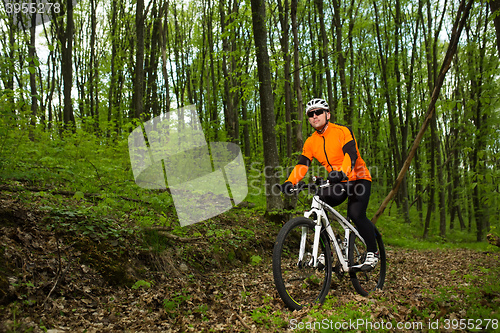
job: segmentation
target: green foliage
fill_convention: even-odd
[[[258,255],[253,255],[251,258],[251,264],[255,266],[259,265],[262,261],[262,257]]]
[[[445,308],[447,313],[459,313],[463,318],[478,319],[484,319],[486,318],[500,321],[500,313],[491,309],[498,309],[500,305],[500,287],[498,283],[498,278],[500,271],[499,267],[488,269],[479,266],[479,274],[475,273],[476,268],[471,267],[470,273],[463,274],[466,283],[457,288],[442,286],[438,288],[438,293],[436,294],[432,291],[425,292],[432,297],[433,301],[429,307],[432,310],[439,310]],[[449,272],[452,274],[462,274],[459,272]]]
[[[275,327],[286,327],[287,323],[282,317],[282,313],[278,311],[274,311],[270,305],[266,305],[256,309],[252,311],[251,318],[262,327],[269,329]]]
[[[136,232],[137,228],[133,226],[128,227],[112,219],[94,216],[85,214],[85,210],[78,210],[74,211],[70,210],[61,210],[53,209],[50,207],[41,207],[48,210],[50,214],[46,218],[46,228],[50,230],[54,230],[58,232],[78,234],[97,240],[109,240],[113,245],[117,246],[124,243],[126,237]]]
[[[163,307],[166,312],[172,317],[176,317],[178,315],[178,311],[179,307],[191,298],[191,297],[186,290],[183,290],[176,293],[172,297],[168,299],[164,299],[163,303]]]
[[[152,283],[148,281],[142,280],[140,280],[135,283],[134,284],[131,288],[136,290],[139,289],[147,289],[151,288]]]

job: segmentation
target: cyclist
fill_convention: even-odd
[[[329,122],[330,112],[327,102],[323,99],[315,98],[306,104],[306,112],[309,122],[316,131],[304,142],[302,154],[293,170],[284,184],[280,186],[283,193],[289,194],[294,185],[304,178],[314,157],[326,168],[329,173],[327,179],[333,186],[322,188],[319,193],[320,199],[332,206],[340,205],[348,197],[348,205],[347,212],[348,216],[355,224],[361,236],[365,240],[367,248],[367,254],[365,262],[352,268],[364,271],[372,270],[378,264],[378,256],[374,225],[366,216],[366,212],[371,191],[371,176],[359,152],[353,132],[346,126]]]

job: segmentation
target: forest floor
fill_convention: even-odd
[[[115,237],[108,231],[109,237],[104,238],[75,229],[74,225],[85,225],[89,231],[104,232],[83,217],[61,212],[49,212],[35,202],[28,203],[19,199],[16,193],[3,191],[0,195],[0,332],[199,332],[203,331],[258,332],[290,331],[297,329],[344,327],[344,331],[370,331],[366,325],[390,323],[391,331],[471,331],[471,326],[457,326],[465,319],[473,319],[474,328],[486,328],[487,319],[499,318],[500,300],[498,277],[499,254],[462,249],[426,251],[387,247],[388,271],[384,290],[363,298],[356,294],[348,279],[335,278],[327,300],[323,306],[292,312],[286,308],[275,290],[271,265],[271,253],[277,227],[255,215],[252,223],[261,225],[244,245],[251,257],[237,250],[226,257],[215,251],[207,234],[200,233],[190,241],[182,237],[171,239],[170,247],[163,251],[154,251],[141,245],[134,235]],[[234,237],[249,218],[237,220],[221,217],[220,227],[229,230],[228,238]],[[108,223],[108,229],[120,234],[104,218],[100,223]],[[372,331],[382,331],[378,325]],[[494,321],[487,324],[493,328]]]

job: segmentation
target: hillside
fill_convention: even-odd
[[[268,332],[297,328],[324,328],[329,325],[351,325],[349,330],[366,329],[352,325],[385,325],[395,331],[416,331],[439,323],[443,332],[446,325],[460,330],[461,319],[474,319],[475,327],[498,324],[500,303],[500,288],[497,281],[499,255],[463,249],[419,251],[388,246],[388,273],[384,290],[365,298],[357,295],[347,279],[340,281],[335,277],[329,296],[322,307],[293,312],[286,309],[275,291],[271,266],[271,255],[274,238],[279,227],[267,221],[251,210],[237,209],[210,221],[184,229],[185,235],[175,235],[175,229],[161,228],[138,229],[135,225],[118,225],[111,216],[98,218],[75,214],[70,208],[76,204],[76,199],[68,196],[55,196],[50,199],[66,205],[66,209],[55,210],[41,205],[36,193],[28,191],[16,191],[12,189],[0,192],[0,270],[1,332],[158,332],[215,331]],[[408,330],[395,328],[398,322],[404,324]]]

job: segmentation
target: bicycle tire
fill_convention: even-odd
[[[311,267],[309,264],[311,262],[315,228],[316,224],[311,220],[304,217],[297,217],[289,221],[283,226],[278,235],[273,250],[273,271],[274,281],[279,295],[287,307],[293,310],[299,310],[304,307],[318,303],[323,303],[329,291],[332,274],[332,254],[330,248],[330,243],[326,231],[321,232],[320,237],[320,245],[318,251],[318,257],[323,253],[325,261],[324,266],[319,269]],[[303,228],[307,232],[306,241],[306,254],[301,262],[297,261],[300,247],[300,242]]]
[[[379,261],[376,267],[372,270],[368,272],[351,272],[349,273],[352,285],[359,294],[363,296],[367,296],[375,290],[383,288],[385,282],[386,272],[386,254],[381,235],[375,227],[377,245],[379,254]],[[352,232],[349,241],[349,246],[348,259],[349,267],[363,263],[366,256],[366,245]]]

